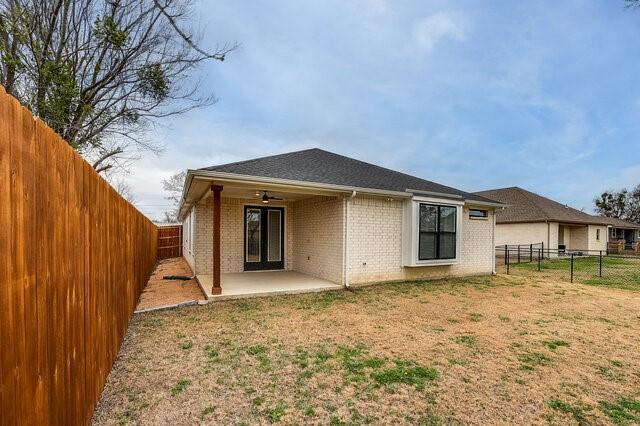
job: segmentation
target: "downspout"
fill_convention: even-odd
[[[495,240],[496,219],[496,213],[494,209],[493,211],[493,215],[492,222],[493,220],[492,237],[492,245],[494,253],[492,257],[492,275],[496,275],[496,254],[495,249],[496,251]]]
[[[343,270],[344,284],[345,288],[349,289],[350,288],[348,272],[348,266],[349,264],[348,257],[349,249],[348,251],[349,237],[349,230],[350,210],[351,200],[356,196],[357,192],[353,190],[349,198],[345,198],[344,231],[343,242]]]
[[[550,224],[548,220],[546,220],[547,228],[547,249],[549,250],[551,249],[550,242]]]

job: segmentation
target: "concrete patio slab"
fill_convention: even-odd
[[[329,281],[293,271],[257,271],[255,272],[231,273],[221,274],[221,282],[222,294],[214,296],[211,292],[213,280],[211,275],[196,275],[198,282],[209,301],[253,297],[269,296],[281,294],[290,294],[336,290],[341,290],[342,286]]]

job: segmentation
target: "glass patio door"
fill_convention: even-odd
[[[244,213],[244,271],[284,269],[284,209],[280,207],[245,206]]]

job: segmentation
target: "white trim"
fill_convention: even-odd
[[[406,203],[404,207],[403,234],[403,266],[410,267],[452,265],[460,263],[461,259],[462,249],[461,245],[462,241],[461,236],[463,231],[462,218],[464,202],[421,197],[414,197],[414,199]],[[452,207],[456,208],[456,253],[455,258],[449,259],[439,259],[419,260],[419,210],[421,204],[426,204]]]
[[[243,224],[245,219],[244,215],[245,207],[253,207],[257,208],[264,207],[273,207],[282,209],[283,214],[282,221],[282,226],[284,229],[284,241],[282,250],[283,252],[283,269],[248,271],[244,271],[244,262],[242,272],[246,273],[250,272],[273,271],[288,271],[289,262],[288,251],[288,236],[289,228],[287,224],[288,210],[289,206],[283,203],[279,205],[277,201],[273,204],[258,204],[258,202],[247,199],[242,199],[242,210],[241,212]],[[244,231],[244,224],[243,227],[243,242],[245,238]]]
[[[388,195],[399,197],[409,198],[413,195],[404,191],[398,191],[369,188],[364,188],[355,186],[331,184],[296,180],[248,175],[212,171],[194,170],[189,169],[187,174],[196,177],[208,178],[212,180],[217,180],[231,182],[253,182],[278,184],[290,186],[297,186],[303,188],[309,188],[333,191],[347,192],[350,193],[353,191],[361,192],[369,194]]]
[[[294,180],[259,176],[202,170],[198,170],[188,169],[183,189],[179,209],[179,217],[182,217],[187,201],[186,196],[194,178],[199,178],[217,182],[222,184],[227,183],[263,183],[278,186],[285,186],[291,189],[299,188],[309,190],[316,190],[330,192],[336,192],[351,193],[354,191],[365,194],[401,198],[414,198],[418,197],[422,194],[435,197],[440,200],[446,199],[455,200],[472,205],[496,207],[505,207],[506,205],[496,202],[466,199],[461,195],[409,189],[402,191],[386,190],[353,186]]]

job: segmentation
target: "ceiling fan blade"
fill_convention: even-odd
[[[274,197],[271,196],[267,198],[270,198],[268,199],[275,200],[283,200],[282,198]]]

